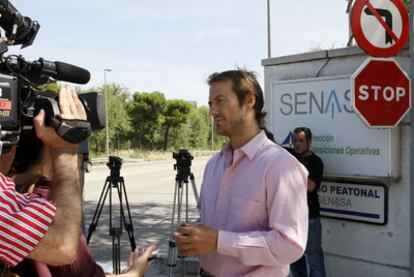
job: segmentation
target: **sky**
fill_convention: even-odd
[[[169,99],[181,99],[196,101],[198,105],[205,105],[208,101],[208,87],[205,81],[211,73],[240,67],[255,71],[261,84],[264,83],[262,60],[267,58],[267,0],[110,0],[11,0],[12,4],[19,10],[21,14],[39,22],[41,27],[32,46],[22,49],[17,46],[10,47],[8,54],[22,54],[27,60],[36,60],[40,57],[53,61],[62,61],[88,69],[91,73],[90,83],[79,87],[85,89],[104,85],[104,68],[113,69],[106,73],[108,83],[117,83],[127,88],[132,92],[144,92],[160,91]],[[327,49],[344,47],[348,40],[348,18],[346,12],[347,0],[270,0],[272,57],[277,57],[308,52],[316,48]]]

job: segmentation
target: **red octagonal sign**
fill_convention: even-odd
[[[411,102],[410,79],[406,72],[392,59],[367,59],[351,77],[351,89],[353,105],[354,110],[369,127],[382,128],[388,128],[397,126],[398,124],[411,108]]]

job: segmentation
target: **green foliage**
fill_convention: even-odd
[[[162,125],[164,130],[164,135],[163,150],[166,151],[168,143],[169,137],[169,133],[172,128],[179,128],[186,123],[190,112],[192,108],[192,104],[187,101],[175,99],[176,100],[168,100],[165,106],[163,116],[163,121]]]
[[[159,133],[160,131],[160,125],[166,104],[166,100],[164,96],[161,92],[154,92],[150,93],[144,92],[136,92],[128,106],[128,114],[130,118],[131,126],[135,126],[131,131],[133,146],[138,147],[141,149],[155,149],[159,145],[160,137]]]
[[[56,82],[52,82],[54,83],[49,83],[44,85],[42,88],[42,90],[46,91],[50,91],[59,92],[60,88],[59,84]]]
[[[135,92],[132,96],[128,89],[114,84],[85,91],[78,90],[78,93],[93,91],[100,91],[108,96],[108,114],[110,154],[120,151],[124,153],[138,149],[145,152],[154,150],[175,151],[182,148],[211,150],[212,144],[212,120],[209,114],[209,108],[205,106],[197,107],[196,103],[179,99],[167,100],[163,93],[157,91],[151,92]],[[93,156],[98,156],[104,154],[105,150],[106,133],[105,129],[93,133],[90,139],[90,150]],[[214,133],[214,149],[219,149],[226,143],[227,139]]]
[[[201,107],[192,109],[189,115],[188,128],[190,131],[188,136],[189,138],[189,148],[195,148],[210,149],[211,135],[211,124],[212,120],[209,114],[209,109],[206,105]]]

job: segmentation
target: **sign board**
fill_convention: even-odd
[[[331,78],[316,78],[276,82],[272,84],[271,99],[265,99],[270,102],[269,121],[276,141],[285,146],[292,146],[292,132],[296,127],[305,126],[311,128],[313,135],[312,150],[321,157],[325,165],[324,174],[331,176],[346,176],[353,177],[357,176],[388,177],[400,177],[400,149],[399,128],[387,129],[380,129],[368,128],[354,112],[351,101],[350,82],[350,76],[338,76]]]
[[[354,37],[360,47],[368,54],[375,57],[389,57],[397,54],[404,46],[409,36],[409,20],[407,11],[401,0],[356,0],[351,11],[351,26]]]
[[[354,109],[365,123],[370,127],[382,128],[395,127],[409,111],[411,107],[411,92],[410,79],[407,73],[392,59],[369,59],[351,76],[351,92]]]
[[[385,224],[387,220],[387,213],[388,199],[387,188],[383,186],[378,186],[355,184],[329,183],[322,183],[319,192],[320,212],[322,216],[353,220],[373,223],[378,224]]]

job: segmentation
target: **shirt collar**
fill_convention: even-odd
[[[250,160],[252,160],[257,152],[258,152],[259,148],[267,139],[267,138],[264,131],[260,131],[258,134],[242,147],[236,150],[242,151]],[[225,155],[226,152],[232,152],[233,150],[229,141],[222,149],[220,152],[221,155]]]

